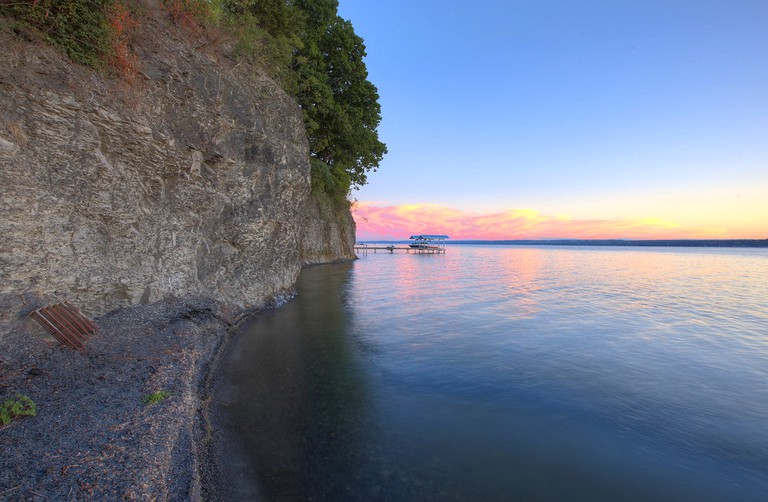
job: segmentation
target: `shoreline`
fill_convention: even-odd
[[[36,416],[18,418],[0,430],[0,500],[30,500],[39,498],[56,500],[103,499],[215,500],[217,487],[210,412],[215,370],[231,338],[248,322],[252,322],[261,311],[283,304],[286,296],[262,308],[241,312],[206,298],[178,299],[117,309],[95,319],[99,332],[90,339],[85,350],[80,353],[57,343],[29,318],[19,322],[0,339],[0,402],[20,394],[30,397],[38,407]],[[155,404],[146,404],[143,399],[155,392],[168,392],[168,397]]]

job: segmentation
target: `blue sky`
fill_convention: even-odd
[[[525,2],[430,0],[394,1],[340,0],[339,12],[366,41],[369,78],[379,89],[383,118],[379,132],[389,151],[378,172],[369,174],[369,184],[352,196],[373,205],[431,204],[475,214],[521,209],[576,219],[659,219],[688,228],[718,227],[724,236],[768,237],[768,1],[537,1]]]

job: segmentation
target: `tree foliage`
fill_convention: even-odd
[[[365,47],[361,38],[356,35],[350,22],[336,16],[325,28],[317,39],[307,41],[304,48],[298,51],[294,60],[294,68],[298,77],[293,90],[303,110],[312,156],[332,166],[340,166],[348,173],[352,184],[360,186],[367,182],[366,173],[370,170],[375,170],[386,151],[386,147],[378,138],[377,128],[381,119],[377,88],[367,79],[368,75],[364,61]]]

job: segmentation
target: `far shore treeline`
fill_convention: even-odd
[[[309,144],[313,190],[324,192],[339,204],[347,204],[350,189],[367,183],[367,173],[377,169],[386,151],[386,145],[379,140],[377,129],[381,119],[378,89],[368,80],[363,39],[356,35],[351,22],[338,16],[338,0],[161,0],[159,4],[187,36],[201,39],[200,46],[228,45],[235,60],[252,62],[256,71],[266,71],[290,94],[294,96],[302,110]],[[14,31],[26,37],[39,37],[56,46],[76,62],[99,68],[130,83],[140,71],[140,62],[132,49],[133,41],[140,35],[142,24],[149,19],[152,2],[137,0],[0,0],[0,15],[12,20]]]

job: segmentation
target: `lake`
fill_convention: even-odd
[[[228,499],[317,500],[768,500],[768,249],[643,248],[451,245],[442,255],[370,253],[354,263],[305,268],[297,284],[298,297],[281,308],[263,314],[232,342],[219,371],[215,397],[216,432],[224,493]]]

